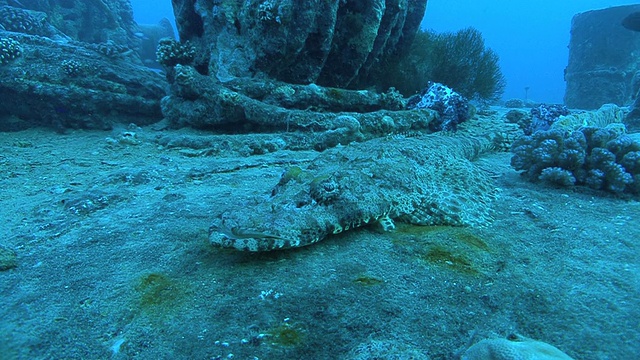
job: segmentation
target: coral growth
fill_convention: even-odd
[[[521,99],[513,98],[506,101],[505,100],[504,106],[507,108],[524,108],[525,106],[525,101],[524,101]]]
[[[18,41],[10,38],[0,38],[0,65],[4,65],[17,58],[21,56],[22,50]]]
[[[542,104],[531,109],[531,122],[528,127],[523,129],[526,135],[530,135],[539,130],[549,130],[551,126],[560,116],[564,116],[570,113],[566,106],[559,104]]]
[[[514,155],[511,160],[511,165],[517,170],[524,170],[523,175],[531,181],[540,180],[562,186],[579,185],[586,185],[592,188],[617,193],[627,193],[636,194],[640,193],[640,144],[613,128],[587,127],[574,131],[555,129],[537,132],[532,135],[525,135],[515,141],[512,148]]]
[[[188,65],[192,63],[195,55],[195,50],[188,42],[180,43],[173,39],[169,38],[164,38],[159,41],[156,53],[157,61],[162,65],[168,67],[172,67],[179,64],[184,65]]]
[[[42,33],[44,27],[45,21],[43,17],[37,17],[33,15],[27,10],[10,6],[2,6],[0,9],[0,28],[3,28],[8,31],[25,33],[35,35]]]
[[[68,60],[63,60],[61,63],[61,67],[63,71],[67,76],[72,77],[76,77],[81,74],[81,73],[83,69],[83,65],[79,62],[75,60],[71,59],[66,59]]]
[[[456,130],[458,124],[465,121],[470,117],[468,100],[445,85],[438,83],[428,82],[427,86],[421,93],[410,98],[407,104],[407,109],[431,109],[437,111],[440,116],[438,120],[430,123],[429,126],[432,131],[449,130]]]
[[[118,58],[132,53],[132,50],[125,46],[120,45],[110,40],[105,42],[96,44],[87,44],[86,46],[91,49],[109,58]]]

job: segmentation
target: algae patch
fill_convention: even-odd
[[[426,252],[422,252],[417,255],[419,258],[429,263],[440,265],[464,274],[473,275],[478,275],[479,271],[474,267],[470,259],[460,254],[455,254],[448,250],[439,246],[432,246],[427,249]]]
[[[375,277],[363,275],[364,276],[359,276],[354,279],[353,282],[364,286],[370,286],[382,284],[384,283],[384,280]]]
[[[187,298],[188,291],[186,286],[182,283],[162,273],[147,273],[138,278],[134,287],[137,296],[134,297],[134,305],[137,310],[151,317],[162,318],[177,313],[184,303]]]
[[[426,239],[435,238],[445,240],[450,240],[454,242],[466,244],[475,249],[478,250],[490,252],[492,251],[487,243],[480,237],[474,234],[470,228],[466,227],[440,226],[420,226],[404,224],[400,224],[398,227],[396,232],[402,236],[397,240],[401,240],[407,236],[417,237]]]
[[[306,331],[303,327],[298,324],[286,321],[282,323],[267,331],[271,344],[277,346],[292,347],[301,345],[305,341],[306,335]]]
[[[474,233],[473,229],[465,227],[437,226],[418,226],[401,224],[393,236],[392,241],[401,252],[417,259],[421,262],[451,270],[464,275],[477,276],[482,275],[486,268],[491,256],[494,251],[484,239]]]

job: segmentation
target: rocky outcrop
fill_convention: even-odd
[[[46,21],[65,35],[74,40],[90,43],[103,43],[109,41],[115,44],[129,48],[134,48],[138,46],[140,40],[134,35],[136,25],[134,21],[130,0],[23,0],[19,1],[13,0],[0,0],[0,5],[11,5],[15,7],[46,13]]]
[[[61,130],[68,127],[108,129],[115,123],[147,124],[161,119],[160,100],[166,93],[168,86],[165,78],[157,73],[144,67],[136,50],[140,40],[133,34],[136,27],[128,0],[54,1],[28,1],[0,0],[0,98],[0,131],[17,130],[35,126],[50,126]]]
[[[301,84],[315,83],[322,86],[346,87],[367,73],[386,56],[401,50],[408,45],[418,29],[426,7],[427,0],[316,0],[310,1],[282,0],[174,0],[173,4],[180,38],[192,42],[197,48],[196,67],[202,74],[211,74],[223,82],[239,77],[252,77],[262,74],[284,82]]]
[[[160,100],[166,93],[166,82],[161,75],[128,58],[124,53],[111,53],[108,47],[93,46],[84,43],[56,41],[46,37],[6,31],[0,31],[0,39],[10,39],[20,47],[20,56],[0,66],[0,130],[16,130],[36,126],[50,126],[60,129],[69,127],[102,129],[109,128],[115,123],[126,123],[147,124],[161,119]]]
[[[231,1],[223,0],[174,0],[173,5],[181,43],[161,43],[159,62],[165,66],[172,91],[162,102],[163,115],[175,126],[187,125],[219,131],[264,132],[293,130],[330,133],[344,129],[345,134],[339,136],[341,143],[393,133],[417,130],[429,132],[428,125],[434,118],[433,112],[392,113],[405,108],[405,101],[398,92],[391,90],[383,94],[360,90],[351,90],[389,56],[402,51],[410,44],[418,28],[426,7],[426,0],[336,0],[322,1],[264,0]],[[331,139],[318,147],[323,148],[337,142]],[[344,117],[354,120],[345,127]]]
[[[565,71],[566,91],[564,101],[570,108],[595,109],[606,103],[614,103],[620,106],[630,105],[634,100],[640,87],[640,58],[637,54],[640,50],[640,33],[625,28],[622,24],[623,19],[633,12],[640,11],[640,5],[631,5],[610,8],[582,13],[575,16],[572,21],[571,30],[571,38],[569,46],[569,62]]]
[[[187,126],[225,133],[274,132],[299,132],[307,134],[314,134],[313,147],[319,150],[334,146],[391,134],[431,132],[430,125],[438,116],[436,111],[429,109],[405,110],[405,100],[396,92],[391,91],[383,94],[367,91],[359,91],[321,87],[314,84],[306,85],[296,85],[273,80],[258,82],[248,78],[238,78],[223,84],[213,77],[200,74],[191,66],[177,64],[171,71],[171,95],[162,99],[162,113],[171,125],[178,127]]]
[[[17,0],[0,0],[0,7],[5,9],[0,35],[4,40],[0,45],[9,60],[2,60],[0,95],[12,95],[10,100],[0,104],[0,124],[6,129],[15,128],[19,120],[58,127],[107,128],[116,122],[143,124],[155,121],[164,116],[174,125],[199,127],[224,132],[257,132],[290,131],[326,132],[328,139],[319,141],[320,148],[385,134],[412,131],[429,132],[428,125],[437,116],[431,111],[393,113],[405,108],[405,100],[393,89],[382,95],[374,92],[350,90],[388,56],[403,51],[410,43],[418,28],[426,7],[426,0],[339,0],[302,2],[290,0],[173,0],[181,43],[169,39],[159,40],[158,63],[164,68],[172,90],[162,102],[164,81],[159,75],[144,68],[139,55],[140,42],[135,34],[142,29],[134,24],[128,0],[53,1],[35,0],[24,6]],[[13,25],[14,17],[22,20]]]

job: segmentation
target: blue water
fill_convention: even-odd
[[[568,58],[571,18],[577,13],[615,6],[637,4],[637,1],[588,0],[551,0],[529,1],[523,0],[503,1],[445,0],[430,0],[422,26],[439,31],[454,31],[470,26],[477,28],[483,33],[487,44],[499,54],[503,71],[507,79],[507,85],[504,95],[504,99],[524,97],[524,88],[529,86],[529,97],[539,102],[562,103],[565,88],[563,74]]]

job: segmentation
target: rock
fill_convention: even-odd
[[[244,78],[238,78],[225,84],[220,83],[215,77],[201,75],[192,66],[176,65],[172,72],[171,95],[162,99],[162,112],[174,127],[187,126],[223,132],[269,132],[278,131],[329,132],[315,147],[321,149],[337,142],[344,144],[365,138],[410,131],[430,132],[429,125],[437,116],[435,112],[427,109],[410,111],[404,110],[404,102],[393,91],[383,94],[367,91],[358,91],[320,87],[314,84],[298,85],[266,80],[260,81]],[[345,115],[355,120],[358,125],[345,124]]]
[[[161,119],[160,101],[166,92],[166,82],[161,75],[145,67],[129,53],[119,53],[118,47],[102,46],[71,41],[57,41],[46,37],[14,32],[0,31],[0,38],[9,38],[19,43],[22,50],[20,57],[0,67],[0,96],[3,100],[0,104],[0,129],[8,130],[3,127],[9,117],[17,117],[33,126],[52,126],[60,129],[69,127],[99,129],[110,128],[113,123],[134,123],[140,125],[152,123]]]
[[[103,43],[109,41],[121,46],[133,49],[138,47],[140,39],[134,35],[135,24],[130,0],[67,0],[61,1],[39,0],[23,0],[19,1],[8,1],[27,9],[41,12],[46,14],[47,22],[56,29],[71,39],[88,43]],[[1,6],[3,1],[0,1]]]
[[[165,67],[172,92],[162,102],[162,114],[175,126],[190,126],[223,132],[253,132],[298,131],[318,134],[313,141],[313,148],[320,150],[333,146],[383,135],[408,131],[432,132],[428,125],[434,118],[435,113],[430,111],[405,111],[406,100],[393,88],[384,93],[353,89],[390,56],[395,56],[407,49],[416,33],[426,8],[426,0],[338,0],[302,2],[290,0],[250,0],[242,2],[221,0],[174,0],[173,5],[181,43],[162,40],[159,50],[159,63]],[[341,126],[341,120],[351,116],[359,125],[354,128]]]
[[[0,0],[0,95],[4,99],[0,105],[0,130],[7,131],[29,128],[35,126],[51,126],[61,130],[68,127],[99,129],[110,128],[113,123],[121,122],[142,125],[161,120],[160,100],[166,93],[168,85],[161,75],[142,66],[138,52],[141,39],[135,35],[137,29],[129,0],[68,0],[62,1],[32,0],[28,1]]]
[[[626,16],[621,22],[622,26],[630,30],[635,31],[640,31],[640,11],[636,11]]]
[[[564,101],[569,108],[590,109],[596,109],[606,103],[614,103],[620,106],[630,105],[633,101],[640,87],[640,58],[636,55],[640,48],[640,37],[638,33],[623,27],[622,22],[625,17],[632,13],[640,10],[640,5],[631,5],[614,7],[577,14],[572,20],[571,31],[571,38],[569,46],[569,62],[565,72],[565,80],[567,84]]]
[[[323,1],[263,0],[173,0],[173,6],[181,41],[189,40],[196,45],[197,53],[195,66],[202,74],[211,74],[224,82],[237,77],[252,77],[262,74],[285,82],[302,84],[315,83],[322,86],[345,87],[354,82],[356,78],[366,76],[373,67],[387,56],[402,50],[409,44],[418,29],[426,8],[427,0],[329,0]]]

